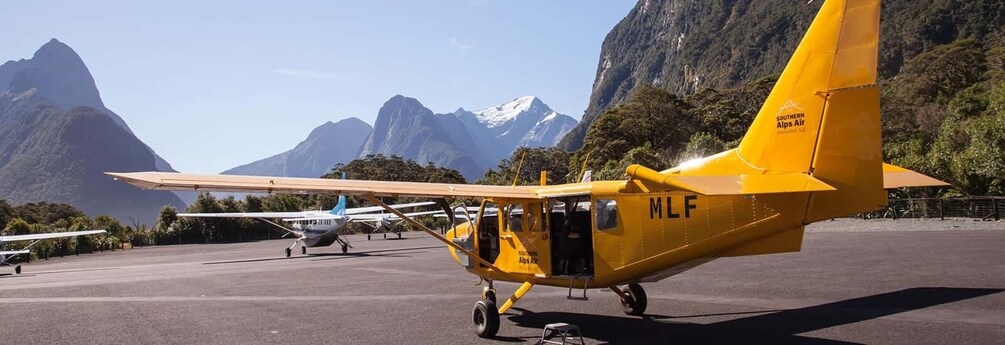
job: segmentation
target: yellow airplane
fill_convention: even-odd
[[[945,186],[944,182],[882,162],[879,95],[877,82],[880,0],[826,0],[738,148],[659,172],[636,164],[627,168],[627,180],[534,186],[496,186],[239,176],[200,175],[155,172],[108,173],[116,179],[145,189],[244,192],[351,194],[362,196],[445,243],[457,262],[489,283],[472,311],[477,336],[493,337],[499,329],[499,314],[505,313],[535,285],[568,287],[571,298],[575,289],[609,288],[620,296],[625,314],[642,316],[647,306],[645,291],[639,283],[659,281],[716,258],[800,251],[805,224],[880,208],[887,204],[887,188],[914,186]],[[482,198],[479,213],[441,236],[381,202],[378,197]],[[493,280],[521,283],[515,293],[497,308]]]

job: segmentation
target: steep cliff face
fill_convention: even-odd
[[[102,173],[109,171],[155,171],[155,158],[145,145],[99,110],[89,107],[74,107],[67,111],[51,103],[34,88],[20,92],[10,90],[0,93],[0,199],[5,199],[14,204],[33,202],[68,203],[91,216],[107,214],[126,222],[135,220],[152,225],[160,207],[166,205],[184,208],[183,204],[175,194],[168,192],[147,192],[118,183]]]
[[[681,0],[641,0],[631,12],[608,34],[603,43],[590,102],[581,123],[560,142],[559,146],[568,150],[579,148],[590,125],[603,112],[624,101],[641,85],[653,85],[684,96],[708,88],[733,88],[739,83],[778,75],[823,1]],[[890,78],[899,73],[905,61],[933,47],[968,37],[982,39],[1005,24],[1005,4],[999,0],[889,0],[883,2],[880,67],[882,78]]]
[[[357,157],[362,145],[372,130],[370,125],[357,118],[351,117],[334,123],[328,122],[314,129],[305,140],[300,143],[293,149],[267,158],[227,170],[222,174],[303,177],[319,177],[329,172],[332,167],[340,163],[347,163]]]
[[[474,142],[464,129],[463,124],[452,114],[435,114],[415,99],[398,95],[393,97],[382,106],[375,121],[374,129],[364,143],[359,156],[363,157],[374,154],[389,156],[395,155],[414,160],[421,164],[431,163],[440,167],[449,167],[457,170],[470,180],[480,177],[491,164],[480,154]]]

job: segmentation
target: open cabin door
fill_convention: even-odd
[[[551,273],[551,252],[550,239],[544,211],[546,203],[539,201],[499,201],[499,208],[500,250],[496,265],[510,272],[546,276]]]

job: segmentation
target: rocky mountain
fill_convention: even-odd
[[[525,96],[497,106],[474,112],[459,109],[453,113],[465,126],[481,152],[492,162],[496,162],[511,155],[513,151],[519,147],[554,147],[563,136],[576,126],[577,122],[574,118],[554,111],[538,98],[533,96]]]
[[[54,39],[41,47],[32,58],[6,62],[0,66],[0,172],[0,197],[14,203],[39,201],[69,203],[91,215],[110,214],[124,220],[133,219],[151,222],[162,205],[185,206],[176,195],[169,193],[155,193],[148,195],[113,185],[111,179],[100,173],[104,171],[172,170],[170,165],[134,136],[122,118],[104,106],[93,78],[81,58],[68,46]]]
[[[91,107],[107,115],[119,126],[131,134],[131,129],[120,116],[105,106],[91,74],[81,58],[71,47],[53,38],[37,50],[31,59],[10,60],[0,66],[0,90],[9,87],[30,86],[36,89],[39,96],[64,109],[80,106]],[[174,171],[170,164],[150,149],[155,157],[158,171]]]
[[[339,163],[347,163],[357,157],[364,142],[372,131],[372,127],[358,118],[352,117],[334,123],[328,122],[314,129],[305,140],[300,143],[293,149],[273,156],[225,171],[221,174],[302,177],[319,177],[329,172],[332,167]]]
[[[127,224],[133,220],[152,225],[160,207],[170,205],[180,208],[185,206],[174,193],[167,192],[148,192],[116,182],[102,173],[106,171],[147,171],[156,169],[154,156],[140,140],[113,121],[109,115],[91,107],[75,107],[65,110],[49,101],[38,89],[24,84],[0,92],[0,198],[14,204],[43,201],[53,203],[65,203],[73,205],[90,216],[105,214],[118,218]]]
[[[778,75],[823,1],[683,0],[641,0],[627,16],[611,30],[603,42],[591,98],[581,123],[560,142],[559,146],[568,150],[579,148],[590,125],[603,112],[625,101],[641,85],[650,85],[666,89],[675,94],[688,95],[706,88],[730,88],[740,83]],[[999,0],[885,0],[882,4],[882,26],[880,55],[880,75],[887,80],[898,74],[906,61],[934,47],[967,37],[982,40],[1005,26],[1005,3]]]
[[[460,171],[467,179],[472,180],[482,176],[491,164],[479,151],[472,137],[464,130],[465,126],[454,114],[435,114],[415,99],[397,95],[390,99],[380,108],[372,131],[364,143],[359,156],[363,157],[374,154],[389,156],[395,155],[414,160],[421,164],[431,163],[440,167],[449,167]]]

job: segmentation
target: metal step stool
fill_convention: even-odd
[[[585,343],[578,326],[564,323],[553,323],[545,325],[539,344],[567,344],[569,340],[574,341],[578,338],[578,344],[585,344]],[[561,342],[549,339],[558,336],[563,340]],[[575,331],[575,335],[570,334]]]

